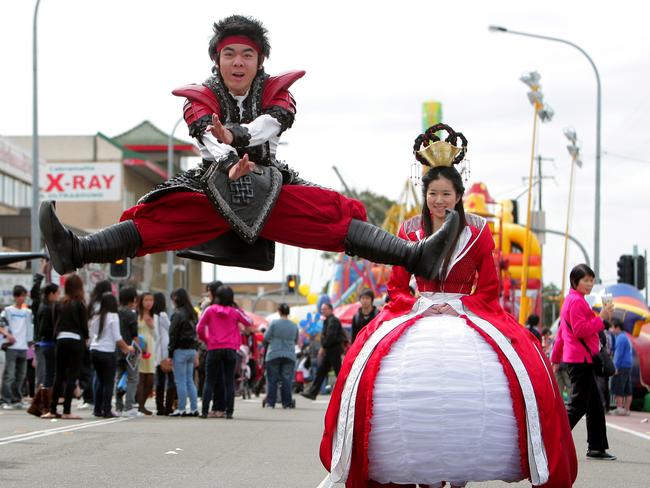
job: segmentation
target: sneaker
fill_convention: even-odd
[[[131,418],[135,418],[144,417],[144,413],[139,412],[137,408],[133,408],[131,409],[123,412],[122,416],[125,417]]]
[[[179,417],[184,415],[184,412],[181,412],[181,411],[177,409],[168,415],[171,417]]]
[[[13,405],[14,409],[21,410],[24,408],[22,401],[18,401],[20,402],[15,402]]]
[[[300,394],[300,395],[305,398],[312,400],[316,400],[317,396],[317,394],[303,393]]]
[[[621,407],[617,407],[614,411],[614,415],[621,416],[625,416],[627,411],[625,408]]]
[[[153,415],[153,412],[145,408],[141,408],[143,409],[139,409],[138,411],[146,416],[150,416]]]
[[[84,410],[89,409],[92,405],[92,404],[85,402],[82,401],[82,402],[78,404],[77,409],[78,410]]]
[[[589,450],[586,455],[587,458],[597,460],[616,460],[617,458],[615,455],[611,454],[606,451],[603,451]]]
[[[14,410],[15,408],[13,404],[6,403],[2,405],[2,409],[5,410]]]

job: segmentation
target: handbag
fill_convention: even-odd
[[[592,355],[591,351],[586,344],[583,339],[579,339],[579,340],[583,346],[591,356],[594,373],[598,376],[603,377],[612,377],[615,373],[615,367],[613,361],[606,348],[603,347],[599,337],[599,345],[600,345],[598,353]],[[571,325],[567,322],[565,322],[571,331],[573,333]]]
[[[172,358],[165,358],[160,361],[160,368],[163,373],[168,373],[172,372],[173,368]]]

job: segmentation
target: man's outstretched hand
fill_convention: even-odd
[[[230,168],[228,176],[230,180],[235,180],[251,172],[255,167],[255,163],[249,160],[248,154],[245,154],[238,162]]]
[[[220,121],[216,114],[212,114],[212,124],[207,127],[205,131],[210,131],[217,139],[219,142],[224,143],[230,145],[233,140],[233,135],[231,131],[223,126]]]

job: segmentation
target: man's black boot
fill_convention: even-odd
[[[88,263],[108,263],[121,259],[134,256],[141,245],[141,239],[134,222],[130,220],[119,223],[87,236],[79,237],[63,226],[56,215],[53,201],[43,201],[39,213],[39,222],[42,235],[49,253],[52,265],[59,274],[64,274],[72,272]]]
[[[417,242],[405,240],[393,235],[386,231],[369,223],[354,219],[352,220],[344,242],[346,255],[359,256],[373,262],[387,264],[404,266],[411,273],[429,280],[435,279],[458,231],[459,219],[458,213],[454,210],[447,210],[445,222],[437,232],[423,240]]]

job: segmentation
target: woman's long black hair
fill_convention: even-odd
[[[224,306],[228,306],[236,308],[239,308],[237,304],[234,300],[234,292],[232,288],[226,285],[222,285],[217,289],[215,297],[215,303]]]
[[[90,319],[96,312],[95,308],[96,304],[100,304],[102,298],[104,294],[108,292],[112,292],[112,285],[110,281],[106,280],[102,280],[97,283],[90,294],[90,298],[88,306],[88,315]]]
[[[155,292],[153,295],[154,299],[154,303],[153,307],[151,311],[153,315],[158,315],[162,312],[166,312],[166,302],[165,295],[160,292]]]
[[[187,292],[184,288],[178,288],[172,292],[172,299],[177,309],[183,309],[187,312],[190,319],[196,321],[198,320],[197,314],[192,305],[189,296]]]
[[[430,212],[428,208],[426,199],[429,186],[433,181],[443,178],[450,181],[459,199],[454,208],[459,216],[459,224],[457,233],[453,238],[452,244],[448,253],[445,257],[443,263],[440,273],[440,281],[443,281],[447,273],[448,266],[460,236],[464,229],[467,223],[462,200],[465,190],[461,176],[454,167],[442,166],[430,168],[422,178],[423,198],[423,203],[421,215],[423,228],[426,236],[433,235],[433,224]]]
[[[107,314],[110,313],[118,313],[118,303],[116,297],[110,292],[104,292],[101,296],[99,300],[99,316],[100,314],[98,337],[101,337],[103,332]]]

